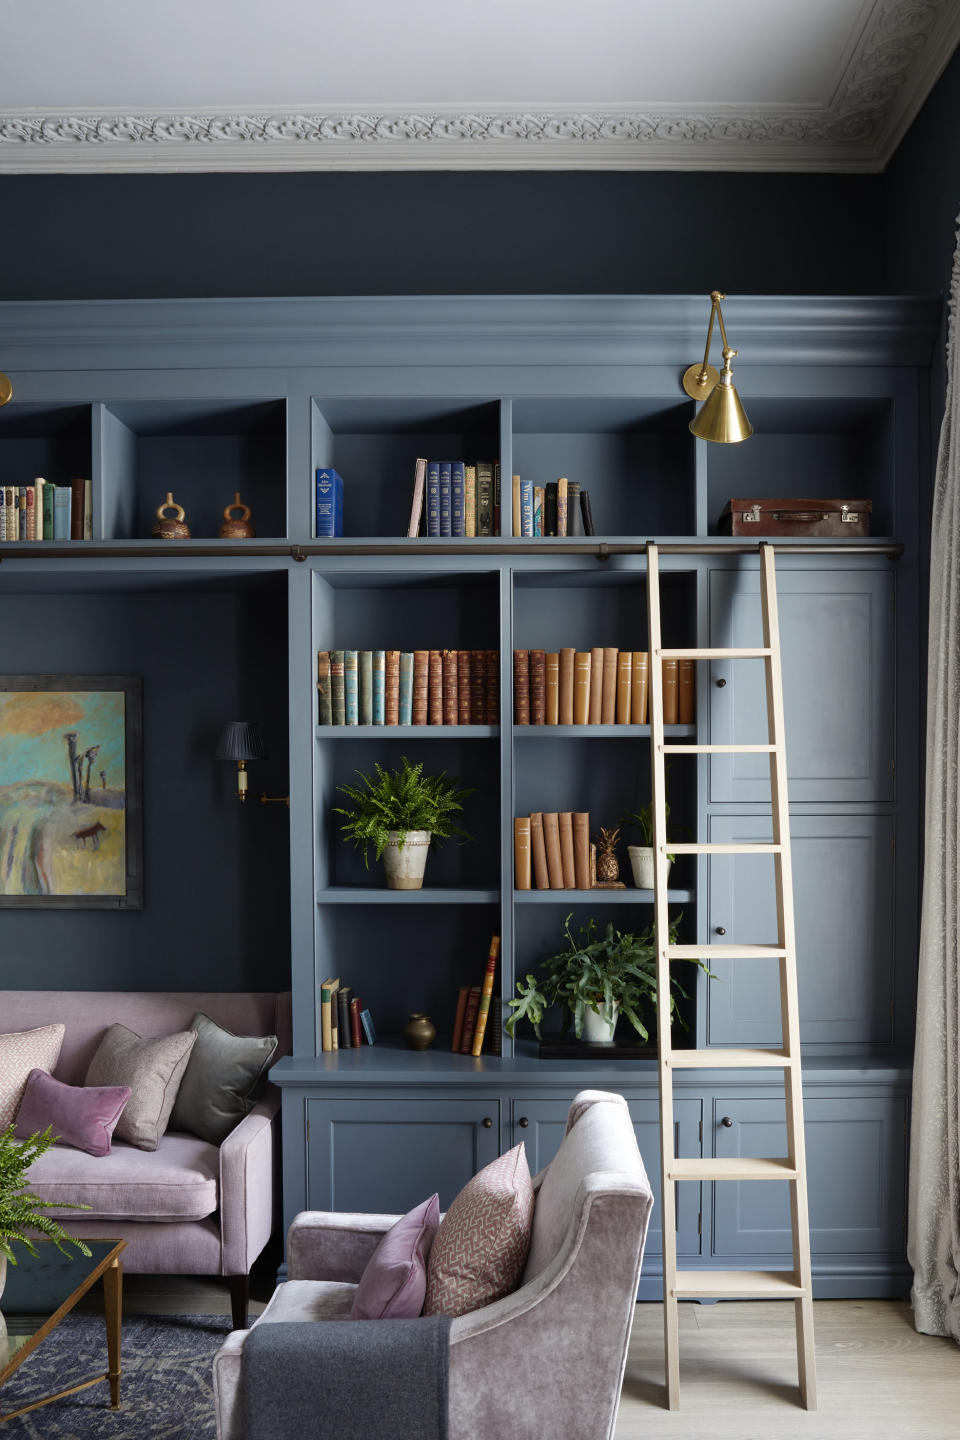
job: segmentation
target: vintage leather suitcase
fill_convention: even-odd
[[[721,534],[741,536],[781,536],[850,538],[869,535],[872,501],[862,499],[850,500],[812,498],[792,499],[762,499],[734,498],[729,501],[719,518],[719,530]]]

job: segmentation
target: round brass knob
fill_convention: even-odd
[[[724,688],[727,682],[725,678],[721,677],[716,682],[717,688]]]
[[[482,1122],[483,1128],[489,1129],[492,1128],[492,1119],[489,1117],[485,1117]]]
[[[732,1128],[734,1123],[732,1118],[728,1116],[724,1116],[721,1120],[721,1125],[725,1128]]]
[[[726,934],[726,930],[724,926],[719,926],[715,927],[715,934],[722,936]]]
[[[518,1125],[522,1128],[527,1128],[529,1124],[529,1119],[525,1116],[519,1118]]]

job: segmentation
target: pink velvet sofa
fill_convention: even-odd
[[[280,1092],[269,1084],[262,1098],[218,1147],[186,1133],[167,1132],[153,1153],[114,1140],[111,1155],[99,1158],[58,1145],[33,1164],[29,1186],[43,1198],[90,1204],[90,1211],[55,1210],[73,1235],[123,1238],[127,1243],[122,1262],[129,1273],[222,1275],[230,1282],[234,1327],[245,1328],[250,1267],[266,1244],[274,1228]],[[0,992],[0,1032],[15,1032],[62,1021],[67,1028],[54,1076],[71,1085],[82,1085],[89,1063],[108,1026],[117,1022],[145,1037],[163,1036],[187,1028],[198,1010],[238,1035],[278,1034],[277,1058],[290,1051],[290,993],[202,993],[5,991]]]

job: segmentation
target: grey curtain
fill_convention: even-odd
[[[914,1273],[912,1297],[917,1330],[960,1340],[960,1054],[958,1050],[958,994],[960,990],[960,949],[958,931],[960,839],[960,437],[960,243],[958,239],[951,285],[947,348],[947,398],[939,445],[932,523],[930,587],[925,855],[912,1120],[908,1254]]]

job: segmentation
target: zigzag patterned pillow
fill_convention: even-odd
[[[30,1071],[35,1068],[51,1073],[57,1062],[65,1032],[65,1024],[56,1023],[21,1032],[6,1032],[0,1035],[0,1132],[13,1122],[22,1099]]]
[[[532,1183],[522,1142],[475,1175],[457,1196],[444,1218],[428,1258],[426,1297],[422,1314],[459,1316],[481,1308],[515,1289],[523,1272],[531,1239],[534,1202]]]

